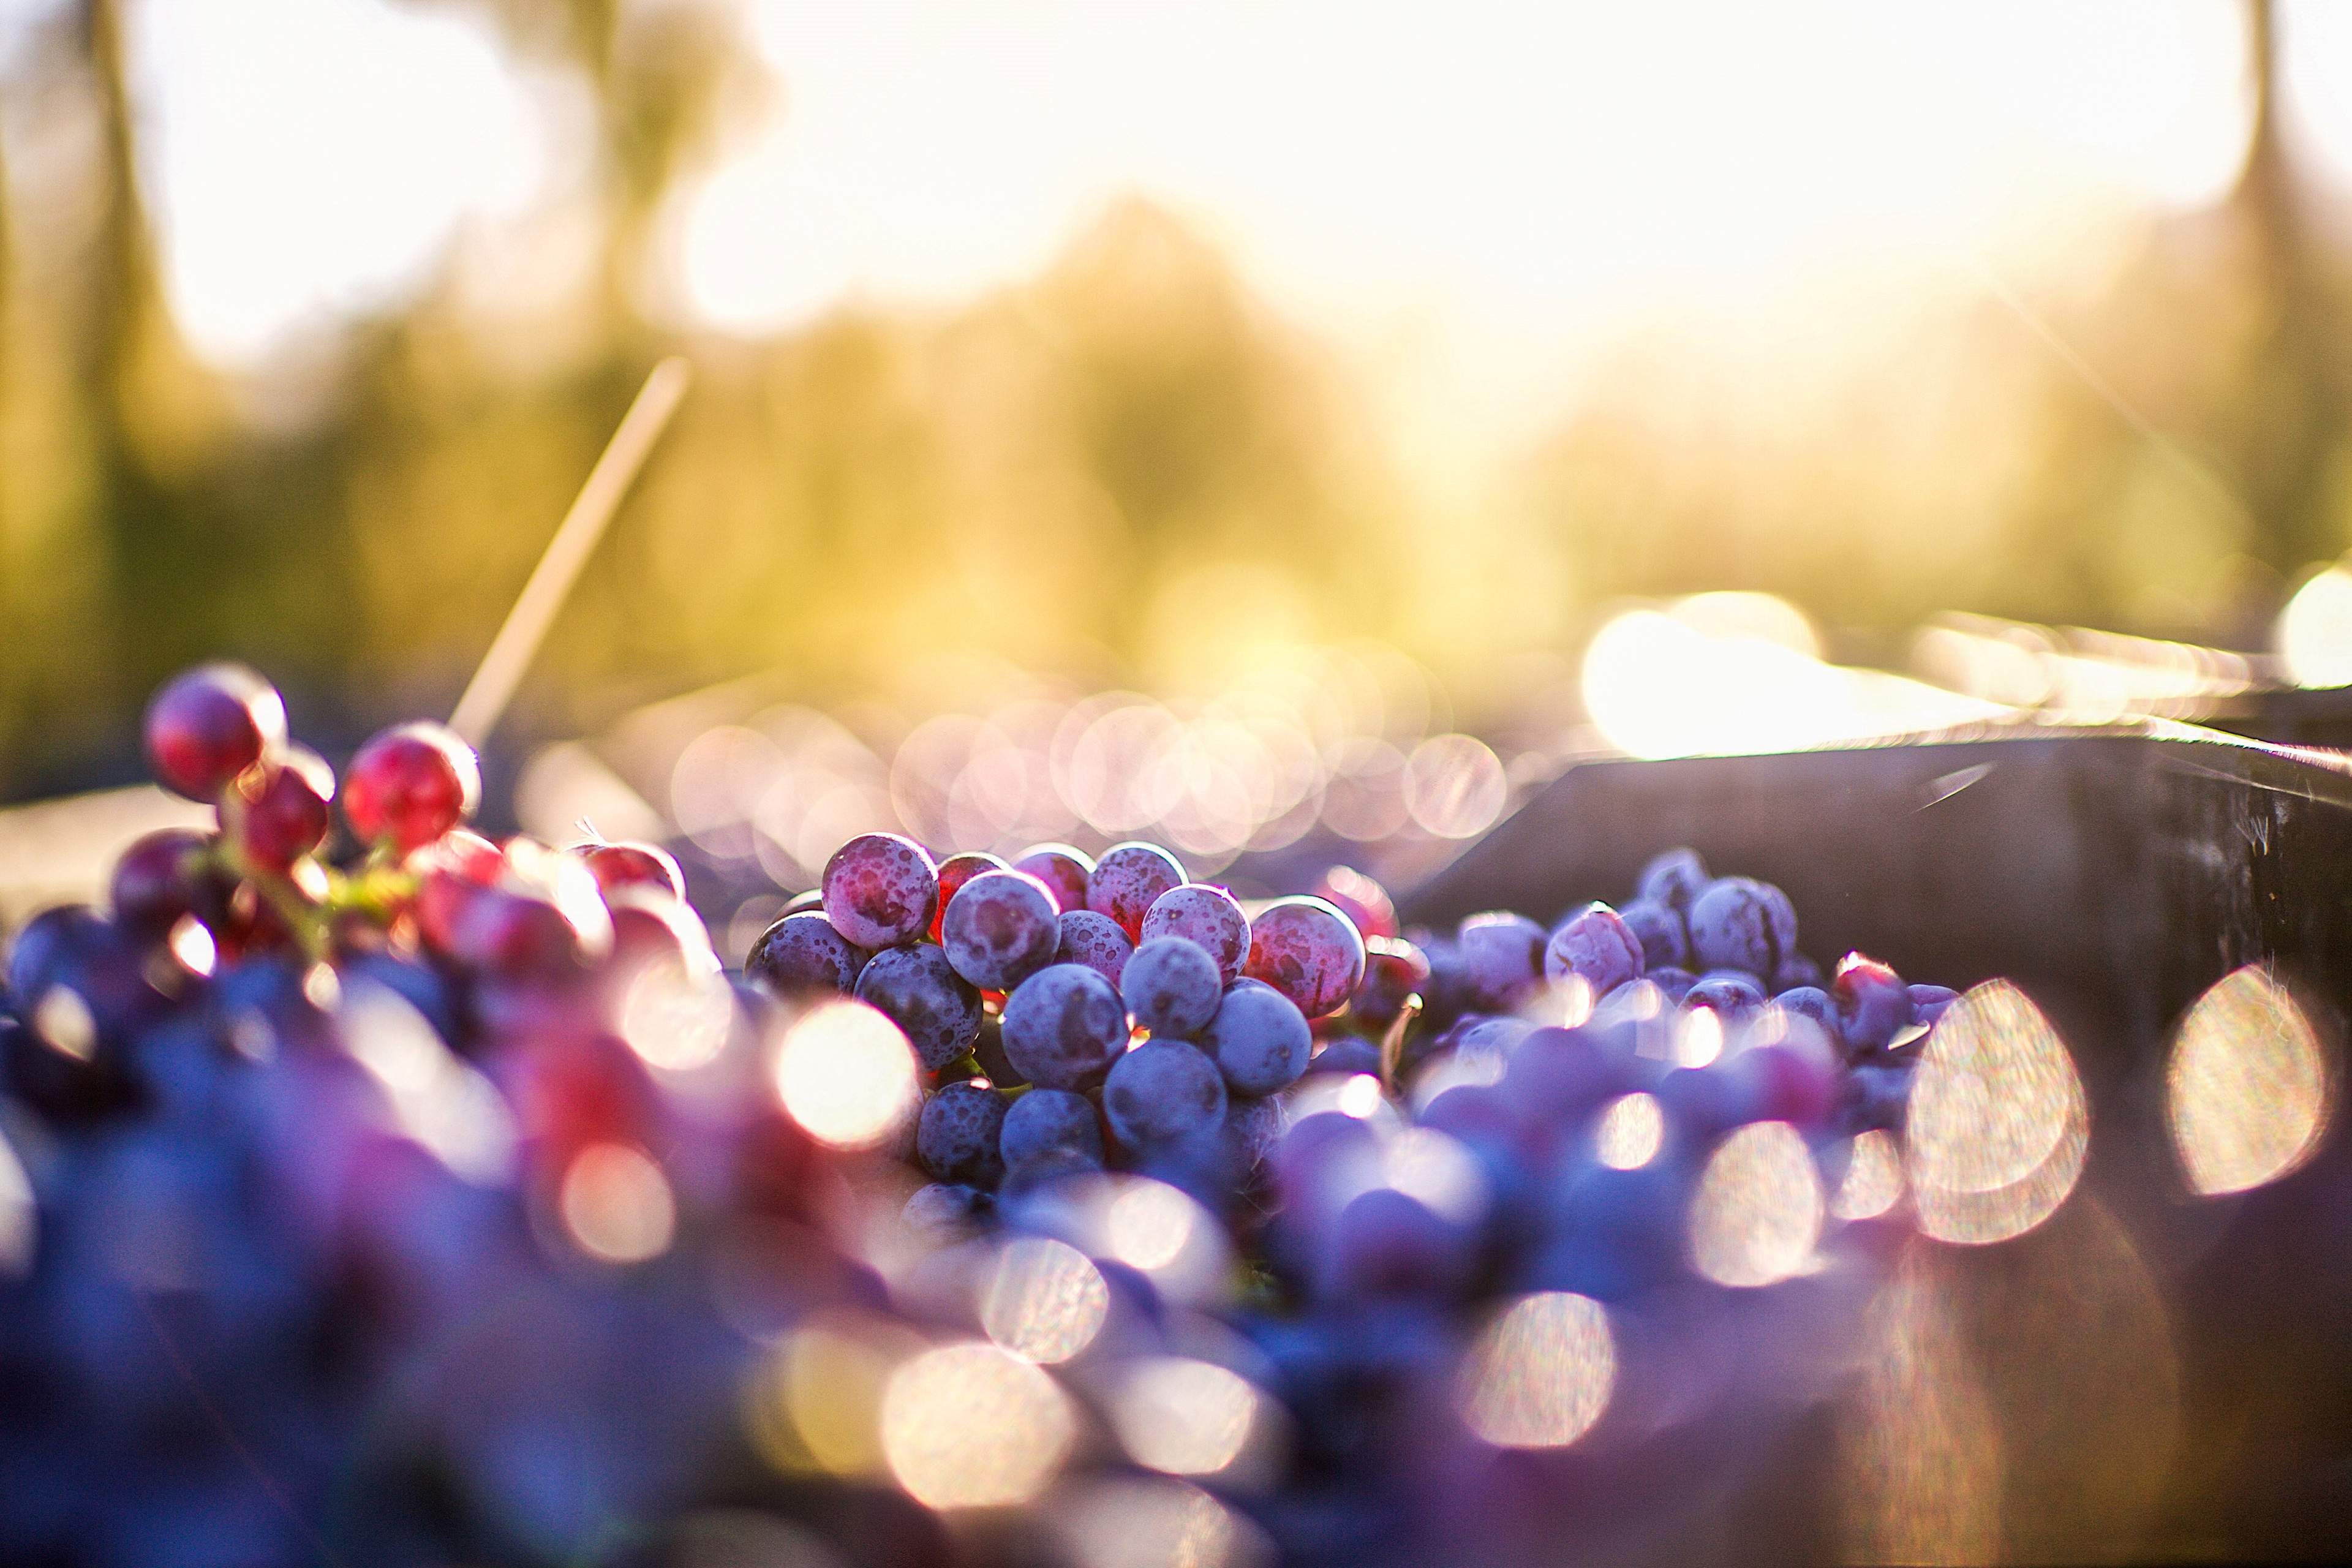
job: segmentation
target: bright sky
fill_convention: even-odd
[[[1327,0],[1201,0],[1181,6],[1053,0],[635,0],[635,4],[743,4],[761,55],[783,83],[774,117],[677,197],[667,229],[667,311],[724,331],[787,330],[845,300],[943,304],[1034,272],[1118,196],[1137,190],[1172,205],[1220,240],[1277,305],[1339,339],[1376,349],[1404,337],[1475,379],[1664,317],[1738,317],[1793,293],[1819,299],[1987,256],[2019,256],[2120,211],[2200,203],[2227,186],[2243,149],[2244,59],[2237,7],[2224,0],[1996,0],[1955,9],[1845,4],[1595,6],[1482,4],[1388,10]],[[256,360],[294,330],[413,289],[460,232],[518,226],[577,176],[562,95],[515,73],[488,30],[461,9],[360,0],[133,0],[134,67],[173,301],[194,342],[226,363]],[[2352,183],[2352,9],[2304,2],[2286,9],[2291,109],[2322,163]],[[0,0],[0,47],[7,26],[45,0]]]

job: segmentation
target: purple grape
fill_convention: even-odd
[[[940,922],[940,946],[956,972],[974,985],[985,990],[1006,991],[1054,961],[1060,939],[1060,916],[1052,892],[1034,876],[1013,870],[983,871],[965,883],[947,907]]]
[[[958,975],[940,949],[928,944],[890,949],[876,954],[866,964],[856,986],[856,996],[893,1019],[906,1035],[925,1070],[936,1071],[970,1052],[978,1039],[983,1016],[978,992]]]
[[[1095,1176],[1104,1169],[1103,1157],[1066,1146],[1053,1146],[1043,1149],[1016,1163],[1009,1163],[997,1189],[1001,1201],[1015,1205],[1061,1182]]]
[[[1184,883],[1157,897],[1144,916],[1139,941],[1146,942],[1161,937],[1182,937],[1201,946],[1219,964],[1222,984],[1239,977],[1250,952],[1251,926],[1240,905],[1225,889],[1207,884]]]
[[[1312,1033],[1304,1016],[1285,995],[1262,983],[1244,978],[1226,990],[1211,1020],[1200,1033],[1200,1042],[1236,1092],[1255,1096],[1270,1095],[1296,1081],[1307,1069],[1312,1052]]]
[[[835,930],[855,944],[873,951],[918,940],[929,931],[939,901],[938,869],[928,852],[909,839],[892,834],[866,834],[848,840],[832,857],[822,874],[823,907]]]
[[[744,976],[771,994],[783,999],[808,993],[852,993],[869,956],[840,935],[822,910],[810,910],[787,915],[776,921],[754,942],[744,962]]]
[[[1680,1004],[1697,983],[1697,977],[1684,968],[1669,966],[1647,970],[1643,978],[1657,987],[1669,1005]]]
[[[1824,988],[1826,977],[1821,966],[1811,959],[1801,953],[1785,953],[1770,976],[1770,988],[1775,994],[1800,987]]]
[[[1002,1023],[1006,1057],[1031,1082],[1047,1089],[1077,1089],[1111,1064],[1125,1047],[1129,1035],[1126,1009],[1117,990],[1097,971],[1077,963],[1055,963],[1016,986],[1005,1005]]]
[[[982,1023],[971,1052],[981,1074],[1000,1089],[1024,1086],[1028,1080],[1010,1061],[1003,1050],[1001,1016],[988,1015],[984,1008]]]
[[[1065,844],[1048,843],[1027,849],[1014,859],[1013,868],[1035,876],[1052,893],[1064,914],[1087,909],[1090,881],[1097,863],[1081,850]]]
[[[1329,1040],[1310,1058],[1307,1074],[1369,1074],[1378,1077],[1381,1068],[1381,1047],[1378,1043],[1360,1036],[1347,1036]]]
[[[1595,997],[1642,974],[1644,965],[1644,946],[1626,921],[1610,905],[1595,902],[1570,916],[1555,930],[1545,951],[1545,976],[1556,985],[1572,974],[1584,979]]]
[[[1645,864],[1637,881],[1636,900],[1658,903],[1685,916],[1711,880],[1697,853],[1686,847],[1665,850]]]
[[[1477,1237],[1470,1228],[1442,1216],[1416,1199],[1391,1186],[1375,1186],[1349,1201],[1333,1222],[1317,1268],[1318,1294],[1332,1301],[1391,1300],[1419,1296],[1448,1296],[1463,1287],[1476,1262]]]
[[[1194,942],[1175,936],[1145,940],[1127,963],[1120,983],[1121,996],[1136,1022],[1156,1037],[1192,1038],[1216,1015],[1223,988],[1215,961]]]
[[[1366,938],[1365,972],[1349,1005],[1354,1021],[1371,1030],[1385,1030],[1402,1013],[1409,997],[1424,993],[1433,982],[1429,960],[1414,943],[1401,938]]]
[[[1457,941],[1465,970],[1469,1005],[1483,1011],[1497,1013],[1513,1010],[1536,989],[1542,976],[1548,933],[1532,921],[1513,913],[1497,911],[1471,916],[1462,923]]]
[[[1838,965],[1831,992],[1836,1003],[1844,1040],[1849,1052],[1858,1057],[1885,1050],[1901,1033],[1914,1026],[1916,1015],[1909,989],[1890,966],[1859,953],[1849,953]]]
[[[1958,993],[1951,988],[1936,984],[1914,984],[1908,987],[1916,1020],[1920,1024],[1932,1027],[1949,1006],[1958,999]]]
[[[1019,1166],[1051,1149],[1068,1149],[1085,1156],[1098,1169],[1103,1163],[1104,1150],[1099,1120],[1093,1105],[1080,1095],[1059,1089],[1033,1089],[1014,1099],[1004,1116],[999,1144],[1006,1168]]]
[[[1835,1001],[1825,992],[1815,986],[1798,986],[1782,991],[1773,998],[1774,1004],[1791,1016],[1806,1017],[1822,1026],[1833,1041],[1843,1042],[1843,1027]]]
[[[1279,899],[1261,909],[1250,923],[1250,946],[1244,973],[1279,991],[1310,1018],[1328,1016],[1345,1005],[1362,978],[1365,961],[1363,939],[1347,917],[1328,902],[1311,896]]]
[[[1219,1127],[1227,1112],[1227,1087],[1215,1064],[1197,1047],[1177,1040],[1150,1040],[1127,1052],[1112,1067],[1104,1087],[1104,1108],[1114,1136],[1123,1147],[1134,1151],[1160,1150],[1185,1142]]]
[[[1134,947],[1114,921],[1082,908],[1065,911],[1059,918],[1055,963],[1079,963],[1095,970],[1117,986]]]
[[[1780,890],[1748,878],[1729,876],[1710,884],[1692,906],[1688,921],[1693,950],[1699,962],[1712,969],[1739,969],[1759,977],[1772,975],[1783,955],[1794,952],[1797,934],[1793,911]]]
[[[1087,908],[1113,919],[1131,941],[1140,941],[1142,921],[1151,906],[1160,896],[1186,881],[1181,865],[1168,850],[1149,843],[1133,841],[1112,847],[1097,860],[1087,891]]]
[[[1764,1005],[1766,999],[1760,987],[1746,973],[1726,970],[1710,973],[1692,985],[1683,997],[1680,1005],[1685,1010],[1703,1007],[1713,1011],[1726,1022],[1745,1019]]]
[[[1618,911],[1643,948],[1645,968],[1686,966],[1691,957],[1686,928],[1682,914],[1664,903],[1649,900],[1635,900]]]
[[[940,1182],[962,1184],[983,1189],[994,1186],[1005,1166],[1000,1150],[1000,1138],[1008,1112],[1004,1097],[980,1080],[969,1080],[947,1085],[926,1100],[919,1121],[915,1153],[924,1169]]]

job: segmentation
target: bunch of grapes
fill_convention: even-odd
[[[730,973],[656,846],[491,841],[466,826],[480,790],[473,752],[439,725],[400,725],[362,746],[341,780],[289,737],[278,694],[245,669],[208,666],[167,686],[146,723],[157,779],[218,809],[216,830],[152,834],[121,857],[107,909],[53,909],[16,934],[0,997],[0,1559],[63,1563],[685,1563],[1554,1561],[1571,1550],[1642,1548],[1676,1476],[1731,1477],[1778,1420],[1818,1402],[1899,1221],[1898,1131],[1921,1043],[1956,997],[1855,953],[1821,972],[1780,889],[1665,853],[1625,903],[1408,931],[1377,881],[1337,868],[1308,893],[1246,904],[1152,844],[946,857],[889,834],[855,837]]]

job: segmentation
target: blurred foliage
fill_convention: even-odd
[[[1403,479],[1373,404],[1338,356],[1273,318],[1201,238],[1139,202],[1115,211],[1035,280],[945,313],[847,311],[771,342],[675,341],[641,311],[658,204],[769,94],[724,8],[599,0],[479,0],[516,54],[578,77],[595,106],[583,209],[597,234],[595,278],[526,318],[485,319],[457,261],[408,306],[294,353],[262,385],[224,377],[180,344],[156,279],[115,0],[70,0],[0,86],[0,795],[127,775],[128,715],[162,674],[200,656],[244,657],[286,682],[305,728],[327,740],[450,701],[646,366],[673,348],[694,353],[700,379],[665,449],[585,578],[527,689],[542,728],[588,725],[640,699],[781,665],[821,700],[907,688],[978,654],[1168,690],[1211,686],[1275,639],[1381,636],[1428,661],[1471,710],[1507,699],[1522,654],[1569,651],[1612,596],[1727,585],[1777,590],[1899,656],[1900,631],[1948,606],[2244,644],[2259,636],[2293,575],[2352,536],[2344,254],[2288,164],[2265,91],[2247,173],[2228,205],[2151,225],[2127,266],[2012,295],[2000,281],[1914,320],[1874,365],[1759,395],[1775,371],[1648,339],[1629,342],[1591,399],[1474,507],[1437,503]]]

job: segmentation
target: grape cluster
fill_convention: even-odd
[[[1018,1193],[1073,1174],[1113,1169],[1150,1173],[1213,1204],[1247,1183],[1279,1118],[1270,1100],[1305,1075],[1316,1043],[1311,1022],[1345,1009],[1365,975],[1366,948],[1356,921],[1328,898],[1277,899],[1249,915],[1227,889],[1190,881],[1175,855],[1150,843],[1118,844],[1097,859],[1068,845],[1038,846],[1007,863],[988,853],[962,853],[937,862],[920,845],[891,834],[852,838],[831,858],[811,906],[786,912],[754,942],[743,963],[746,978],[787,1003],[831,993],[852,995],[889,1017],[907,1036],[930,1078],[909,1152],[942,1191],[919,1190],[908,1205],[919,1215],[981,1213],[998,1191]]]
[[[251,671],[215,665],[166,686],[146,721],[155,777],[218,811],[215,829],[152,834],[119,858],[107,907],[49,910],[15,934],[0,998],[0,1560],[68,1563],[940,1562],[1525,1562],[1614,1544],[1660,1500],[1657,1475],[1733,1466],[1770,1422],[1813,1401],[1898,1210],[1894,1142],[1924,1038],[1956,998],[1854,953],[1825,973],[1804,954],[1788,898],[1675,850],[1652,862],[1629,901],[1410,931],[1372,878],[1335,868],[1309,893],[1245,903],[1151,844],[949,855],[882,833],[851,839],[729,973],[656,846],[489,839],[467,827],[481,789],[474,753],[441,726],[399,725],[363,745],[341,777],[289,739],[278,696]]]

